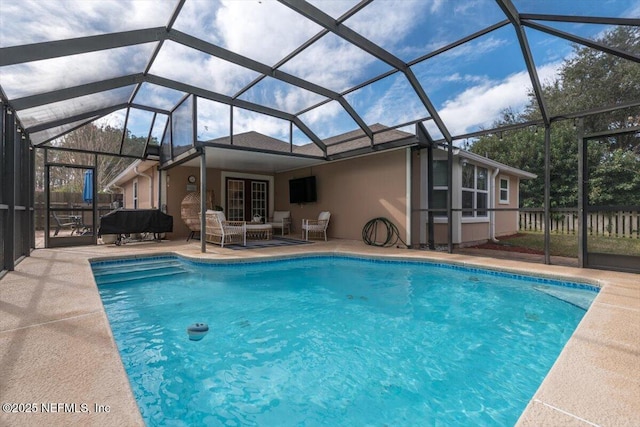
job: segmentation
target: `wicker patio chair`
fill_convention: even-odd
[[[324,240],[327,241],[327,236],[326,231],[329,224],[331,213],[327,211],[322,211],[319,215],[317,220],[307,219],[302,219],[302,236],[305,240],[309,240],[309,233],[313,234],[324,235]]]
[[[186,241],[188,241],[196,235],[200,233],[201,227],[200,215],[201,203],[200,192],[189,192],[184,198],[181,203],[181,218],[190,230],[190,233]]]
[[[223,212],[219,211],[207,210],[206,215],[206,224],[205,233],[207,242],[221,245],[222,248],[226,244],[235,242],[242,243],[243,246],[246,246],[246,221],[227,221]]]
[[[270,224],[274,228],[280,228],[283,237],[286,229],[288,235],[291,231],[291,220],[290,211],[273,211],[273,217],[265,224]]]

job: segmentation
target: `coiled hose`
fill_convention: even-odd
[[[402,239],[396,226],[389,219],[382,217],[377,217],[367,222],[363,228],[362,233],[362,240],[368,245],[380,247],[388,247],[396,245],[399,240],[403,245],[408,248],[408,246]],[[382,225],[386,230],[386,237],[384,241],[378,241],[377,237],[379,225]]]

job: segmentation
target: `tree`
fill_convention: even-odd
[[[71,148],[81,150],[96,151],[103,154],[98,155],[96,167],[98,180],[97,185],[99,192],[121,172],[132,163],[134,159],[118,157],[122,135],[122,130],[108,125],[97,125],[94,121],[52,142],[50,147]],[[79,168],[53,168],[51,179],[54,184],[55,191],[82,192],[82,176],[83,170]],[[72,165],[85,166],[94,165],[94,155],[89,153],[64,151],[51,149],[48,155],[48,161]],[[43,188],[43,162],[38,162],[40,171],[36,171],[37,181],[37,188]],[[140,144],[139,138],[132,137],[134,144]]]
[[[557,80],[543,86],[543,96],[553,116],[605,106],[640,100],[640,64],[585,47],[574,46],[574,55],[564,62]],[[621,205],[638,204],[637,178],[640,174],[640,138],[633,134],[626,135],[590,143],[588,151],[588,163],[590,171],[589,202],[593,205]],[[537,174],[539,179],[522,181],[520,202],[523,207],[539,207],[543,205],[544,183],[544,132],[535,132],[531,128],[502,134],[481,137],[472,147],[471,151],[509,165]],[[553,122],[551,129],[551,207],[572,207],[577,205],[578,178],[578,152],[577,135],[572,121]],[[585,117],[585,133],[600,131],[618,129],[640,124],[640,109],[623,109],[610,113]],[[640,54],[640,28],[622,26],[604,34],[598,41],[603,44],[631,53]],[[521,115],[507,110],[493,126],[497,127],[539,119],[539,113],[535,96],[530,93],[530,102]]]
[[[589,203],[597,205],[629,205],[640,206],[640,172],[638,167],[640,160],[633,152],[620,149],[616,149],[601,156],[600,167],[595,169],[589,178],[590,187],[589,196]],[[619,196],[620,193],[624,193],[625,197],[622,201]]]

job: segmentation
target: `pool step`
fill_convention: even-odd
[[[110,263],[93,265],[92,268],[95,276],[114,274],[118,274],[124,271],[139,271],[156,268],[158,266],[164,267],[165,266],[183,266],[176,258],[168,258],[162,259],[146,260],[142,259],[138,261],[133,260],[125,263]]]
[[[566,288],[546,286],[534,286],[534,289],[555,298],[578,307],[586,311],[589,307],[594,299],[594,295],[590,293],[588,294],[575,292],[574,290]]]
[[[112,264],[93,266],[93,273],[97,283],[100,285],[111,284],[156,277],[169,276],[182,274],[187,272],[182,263],[174,259],[145,261],[117,264]]]

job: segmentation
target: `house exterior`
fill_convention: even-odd
[[[291,211],[294,235],[299,234],[302,218],[316,218],[321,211],[330,211],[332,215],[328,233],[329,238],[361,240],[363,226],[372,218],[385,217],[396,225],[401,238],[412,246],[426,245],[428,239],[427,188],[428,164],[426,150],[407,145],[371,152],[372,140],[356,132],[340,135],[325,141],[329,152],[337,153],[344,152],[356,153],[362,148],[362,154],[331,161],[308,160],[304,166],[289,164],[279,152],[294,150],[299,153],[312,152],[318,148],[313,144],[291,147],[288,143],[254,132],[233,135],[233,142],[228,137],[208,142],[216,146],[207,155],[206,187],[210,204],[222,206],[228,219],[249,221],[256,213],[266,218],[276,210]],[[155,161],[137,161],[109,184],[110,190],[124,192],[125,208],[161,208],[174,217],[174,231],[167,236],[173,238],[187,237],[190,231],[180,218],[181,202],[188,193],[200,190],[200,161],[196,159],[160,172]],[[455,150],[454,155],[453,182],[453,209],[501,207],[517,209],[519,180],[536,176],[463,150]],[[454,210],[453,244],[460,245],[482,242],[497,237],[516,233],[518,229],[518,211],[513,210],[504,212],[484,211],[463,212]],[[434,209],[446,208],[446,151],[435,149],[434,154]],[[311,203],[293,204],[289,202],[289,180],[309,176],[316,177],[317,200]],[[378,132],[372,144],[416,138],[412,134],[396,130],[385,131],[383,126],[375,125],[371,128]],[[434,239],[437,244],[447,243],[447,214],[437,213],[434,219]],[[243,152],[242,160],[233,154],[238,152],[224,147],[231,143],[237,147],[251,147],[265,152]]]
[[[518,230],[519,185],[521,179],[535,179],[537,175],[520,170],[464,150],[456,149],[453,151],[452,216],[453,223],[452,240],[453,246],[468,246],[493,240],[499,237],[515,234]],[[441,148],[433,153],[433,209],[446,209],[448,193],[447,152]],[[428,227],[428,213],[429,206],[427,202],[428,180],[428,162],[425,150],[420,150],[420,165],[420,238],[429,240]],[[446,211],[434,212],[433,242],[440,245],[448,243],[448,220]]]

